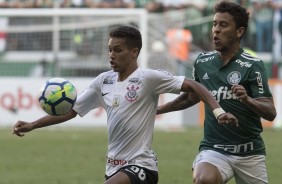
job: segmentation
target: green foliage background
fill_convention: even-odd
[[[95,128],[80,128],[82,129],[48,127],[30,132],[21,138],[11,134],[11,128],[4,128],[0,129],[0,184],[98,184],[104,183],[105,158],[107,143],[107,133],[105,129]],[[181,184],[192,183],[191,174],[191,165],[194,158],[198,151],[198,144],[202,136],[202,128],[186,128],[179,132],[169,132],[157,130],[155,131],[153,148],[158,156],[159,164],[160,184]],[[282,149],[281,145],[282,135],[282,131],[267,129],[262,133],[267,147],[267,164],[270,184],[281,184],[281,179],[282,161],[281,155]],[[233,179],[229,184],[234,184]]]

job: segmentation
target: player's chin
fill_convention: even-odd
[[[223,48],[221,45],[218,45],[214,44],[214,48],[215,50],[220,52],[221,50],[222,52]]]
[[[215,49],[217,49],[221,47],[221,44],[214,42],[213,41],[213,45]]]
[[[115,72],[119,72],[120,70],[116,67],[112,67],[112,70]]]

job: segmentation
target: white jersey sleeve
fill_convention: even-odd
[[[73,109],[82,117],[87,114],[90,110],[94,109],[100,106],[100,98],[98,94],[100,94],[100,79],[101,77],[97,76],[91,83],[82,93],[78,95],[76,102]]]
[[[153,89],[154,89],[154,93],[158,94],[167,93],[172,93],[179,94],[181,90],[181,87],[185,78],[184,76],[174,76],[170,73],[164,70],[158,69],[160,70],[147,70],[146,72],[146,76],[145,76],[148,80],[147,84],[148,88]]]

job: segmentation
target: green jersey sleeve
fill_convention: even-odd
[[[249,83],[252,95],[253,98],[268,97],[272,97],[272,95],[269,89],[268,82],[268,78],[267,73],[265,69],[264,64],[262,61],[256,61],[258,62],[254,62],[252,67],[250,69],[249,79]]]

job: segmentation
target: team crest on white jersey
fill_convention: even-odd
[[[128,92],[126,93],[125,98],[130,102],[136,101],[138,97],[137,91],[139,88],[139,86],[133,85],[130,86],[130,84],[127,88]]]
[[[232,85],[237,84],[241,81],[241,76],[240,72],[236,71],[234,71],[230,73],[227,77],[227,79],[228,83]]]

